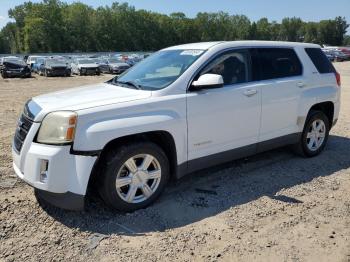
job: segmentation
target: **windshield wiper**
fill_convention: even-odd
[[[126,82],[120,81],[114,81],[114,83],[119,84],[130,86],[134,88],[134,89],[141,90],[141,86],[132,81],[124,81]]]

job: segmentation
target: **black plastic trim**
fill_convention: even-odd
[[[263,141],[257,144],[257,153],[258,153],[273,149],[280,147],[284,145],[292,144],[296,144],[301,138],[301,134],[303,133],[293,133],[295,134],[291,134],[287,135],[272,139],[271,140]]]
[[[40,199],[56,207],[68,210],[79,211],[84,210],[85,202],[85,196],[83,195],[76,194],[71,192],[61,193],[54,193],[42,190],[35,188],[34,191],[35,191],[35,195]]]
[[[74,150],[72,145],[70,149],[70,154],[74,155],[89,156],[99,156],[101,154],[102,150],[98,150],[84,151]]]
[[[178,179],[190,173],[210,167],[221,164],[252,155],[280,147],[297,143],[300,139],[302,133],[294,133],[258,143],[230,150],[188,161],[181,164],[177,166],[177,172],[176,176]]]
[[[334,119],[332,125],[333,128],[337,123],[338,119]]]
[[[197,91],[211,89],[221,88],[224,87],[224,84],[214,84],[216,85],[211,85],[195,86],[191,85],[189,89],[189,91]]]

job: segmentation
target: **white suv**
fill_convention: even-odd
[[[109,206],[122,211],[131,211],[145,207],[156,200],[171,177],[178,178],[193,171],[281,146],[291,145],[301,154],[307,157],[317,156],[325,148],[330,128],[337,122],[340,105],[340,77],[318,45],[282,42],[241,41],[237,42],[216,42],[189,44],[166,48],[150,56],[120,76],[105,83],[91,85],[35,97],[28,101],[20,118],[13,143],[13,167],[18,176],[32,186],[39,197],[59,207],[76,210],[83,208],[88,185],[97,186],[102,197]]]

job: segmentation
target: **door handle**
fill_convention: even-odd
[[[301,88],[305,87],[305,83],[303,82],[298,82],[297,85],[300,89]]]
[[[243,94],[248,97],[252,96],[256,94],[257,94],[257,90],[253,89],[249,89],[245,91],[244,90]]]

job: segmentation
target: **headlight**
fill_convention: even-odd
[[[53,112],[46,115],[40,127],[39,133],[37,138],[37,142],[41,143],[50,144],[64,144],[73,142],[74,139],[75,129],[77,121],[77,115],[75,112],[65,111],[59,111],[57,112]]]

